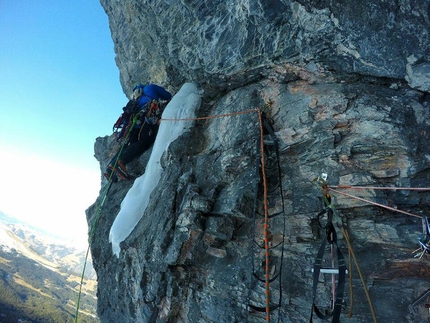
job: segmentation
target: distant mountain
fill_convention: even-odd
[[[0,212],[0,323],[17,322],[19,318],[23,322],[74,322],[81,277],[85,259],[86,250],[80,250],[63,244],[51,236],[44,233]],[[80,303],[79,322],[99,322],[96,316],[96,277],[90,259],[88,260]]]

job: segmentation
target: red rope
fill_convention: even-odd
[[[195,121],[213,119],[227,117],[229,117],[239,115],[246,114],[259,111],[261,110],[257,109],[250,109],[244,111],[218,115],[202,117],[192,118],[177,118],[179,119],[171,118],[163,118],[159,120],[161,121]]]
[[[417,215],[404,211],[390,207],[389,206],[378,203],[359,197],[352,195],[347,193],[341,192],[330,187],[329,186],[330,191],[334,192],[338,194],[342,195],[355,199],[374,205],[390,210],[396,212],[405,214],[411,216],[419,218],[422,218],[422,216]]]

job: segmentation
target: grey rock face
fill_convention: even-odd
[[[131,84],[147,80],[169,86],[174,90],[185,80],[199,81],[206,94],[197,116],[224,116],[197,121],[192,129],[172,143],[160,162],[164,171],[145,213],[133,232],[122,244],[119,259],[113,253],[107,236],[123,198],[134,181],[122,181],[113,185],[98,217],[91,249],[98,280],[98,312],[102,322],[265,322],[264,313],[253,312],[247,304],[265,305],[265,285],[255,280],[253,272],[264,275],[264,251],[255,246],[262,243],[264,227],[261,218],[253,219],[254,199],[260,208],[263,203],[261,174],[257,174],[260,132],[258,114],[251,109],[262,107],[273,121],[279,147],[283,196],[275,195],[278,181],[273,152],[267,144],[267,180],[269,188],[269,212],[277,212],[284,202],[286,226],[283,231],[283,216],[269,219],[270,241],[275,245],[284,238],[283,249],[275,248],[270,253],[270,270],[277,271],[282,263],[282,275],[271,284],[272,302],[282,305],[272,313],[272,322],[308,322],[312,303],[312,266],[325,233],[318,225],[317,215],[322,209],[322,191],[312,180],[324,172],[330,185],[419,187],[430,187],[430,100],[425,70],[428,33],[427,3],[411,1],[395,3],[308,1],[239,1],[233,5],[219,1],[101,1],[109,16],[123,86],[127,94]],[[335,219],[340,247],[348,260],[348,244],[338,225],[345,224],[379,322],[421,322],[428,318],[424,303],[412,307],[412,302],[429,288],[429,254],[418,260],[412,253],[422,232],[420,216],[429,214],[430,192],[367,190],[344,192],[415,214],[418,218],[388,210],[333,192],[332,199],[339,215]],[[350,300],[349,287],[353,288],[353,316],[346,321],[353,323],[373,321],[360,278],[353,266],[351,283],[347,278],[341,321],[346,320]],[[95,151],[103,169],[115,148],[112,137],[97,138]],[[317,304],[323,307],[329,304],[331,276],[320,276]],[[137,176],[144,173],[149,151],[126,167]],[[99,199],[87,212],[89,224],[93,225],[99,203]]]
[[[249,293],[258,293],[251,284],[252,276],[250,262],[253,243],[251,218],[255,179],[256,140],[258,136],[258,120],[255,112],[200,123],[186,136],[179,138],[162,160],[165,170],[149,208],[136,229],[125,242],[119,259],[113,256],[108,239],[108,233],[122,198],[132,183],[121,182],[114,185],[103,209],[92,247],[99,284],[99,313],[102,321],[147,322],[226,322],[265,321],[246,311]],[[285,196],[287,223],[283,279],[282,322],[307,322],[310,307],[312,276],[310,270],[315,259],[317,249],[325,233],[315,225],[316,216],[321,209],[320,191],[311,181],[323,171],[328,173],[330,184],[350,185],[426,187],[430,177],[427,142],[429,130],[428,102],[420,103],[421,93],[406,89],[390,89],[388,84],[340,83],[308,83],[300,80],[283,84],[265,80],[228,93],[209,109],[210,115],[219,115],[232,110],[243,111],[252,106],[261,106],[269,98],[274,102],[268,114],[273,118],[281,152],[282,180]],[[356,255],[366,278],[379,319],[386,323],[396,318],[411,323],[425,315],[425,311],[409,306],[424,289],[428,271],[428,259],[416,260],[410,252],[416,248],[421,229],[420,220],[367,205],[334,193],[336,206],[346,221]],[[428,209],[429,193],[365,190],[358,195],[390,206],[424,215]],[[370,322],[371,317],[357,273],[353,271],[355,308],[351,322]],[[339,232],[341,247],[347,253],[347,244]]]
[[[234,87],[236,81],[242,83],[257,78],[262,67],[285,63],[303,64],[315,62],[327,69],[334,70],[340,73],[353,73],[403,79],[406,74],[407,58],[413,55],[416,59],[429,61],[430,23],[428,12],[428,1],[408,0],[397,2],[380,2],[369,0],[359,2],[315,0],[307,1],[220,1],[123,1],[119,2],[102,0],[102,4],[108,14],[115,47],[117,64],[121,72],[121,80],[125,93],[129,94],[134,83],[151,81],[177,86],[188,80],[197,80],[210,86],[223,89]]]
[[[430,92],[430,62],[422,60],[417,62],[412,56],[408,61],[407,67],[407,74],[405,78],[411,87],[420,90],[424,92]]]

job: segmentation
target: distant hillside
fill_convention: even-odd
[[[66,272],[81,275],[82,269],[85,261],[86,249],[82,248],[76,248],[63,242],[60,238],[56,237],[52,234],[18,220],[5,214],[0,211],[0,231],[2,223],[6,231],[10,231],[10,234],[0,234],[0,245],[7,249],[11,246],[21,253],[30,258],[44,263],[48,261],[48,265],[58,269],[62,272]],[[92,266],[91,258],[89,258],[86,268],[85,274],[85,278],[96,279],[96,274]],[[3,239],[7,239],[7,242],[2,242]]]
[[[0,212],[0,323],[17,322],[41,322],[45,323],[74,322],[80,279],[86,250],[77,250],[69,246],[62,245],[54,239],[33,228],[29,228],[19,221],[9,217]],[[83,288],[80,305],[79,322],[95,323],[99,321],[96,316],[96,282],[94,272],[90,263],[88,263]]]

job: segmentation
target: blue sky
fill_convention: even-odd
[[[119,82],[119,72],[115,64],[115,55],[107,17],[98,0],[1,0],[0,8],[0,166],[3,171],[0,187],[0,211],[57,232],[71,236],[80,235],[87,230],[84,211],[94,200],[100,188],[100,167],[94,157],[93,147],[95,138],[111,134],[113,125],[127,101]]]

